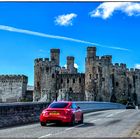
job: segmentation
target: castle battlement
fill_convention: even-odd
[[[37,58],[33,61],[36,63],[38,63],[43,62],[41,63],[45,62],[49,62],[49,58]]]
[[[67,60],[74,60],[74,57],[72,56],[67,56]]]
[[[127,65],[123,63],[115,63],[114,66],[116,69],[123,69],[127,70]]]
[[[60,53],[60,49],[54,48],[52,50],[51,48],[51,53]]]
[[[0,75],[0,81],[19,81],[28,82],[28,77],[24,75]]]
[[[138,74],[140,74],[140,69],[135,69],[135,73]]]
[[[106,62],[111,63],[112,61],[112,56],[110,55],[103,55],[105,56],[101,56],[100,60],[103,62]]]
[[[134,68],[130,68],[130,72],[134,72],[135,71]]]
[[[123,63],[120,63],[120,67],[123,69],[126,69],[127,65]]]

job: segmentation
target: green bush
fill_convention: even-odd
[[[22,98],[21,100],[20,98],[20,102],[32,102],[27,98]]]
[[[126,105],[127,103],[127,99],[117,99],[117,103],[120,103]]]

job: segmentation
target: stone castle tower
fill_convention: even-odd
[[[28,81],[28,77],[24,75],[0,75],[0,102],[18,102],[22,100],[20,99],[24,99],[26,97],[27,85]]]
[[[67,56],[67,68],[59,66],[60,49],[51,49],[50,60],[48,58],[44,58],[35,59],[34,72],[34,101],[42,100],[45,101],[52,101],[57,98],[60,99],[71,100],[69,99],[76,100],[99,101],[123,102],[126,101],[131,100],[136,103],[140,103],[140,69],[128,69],[126,65],[122,63],[120,64],[116,63],[112,64],[112,55],[105,55],[100,57],[96,55],[96,47],[87,47],[87,55],[85,59],[85,73],[78,73],[77,69],[74,66],[74,56]]]
[[[109,99],[112,93],[111,89],[112,85],[112,82],[110,76],[112,65],[112,57],[110,56],[102,56],[100,60],[98,55],[97,57],[96,54],[96,47],[88,47],[87,50],[86,64],[85,75],[85,90],[86,100],[94,100],[103,101],[107,101],[111,100]]]
[[[59,66],[60,68],[59,64],[60,50],[58,49],[51,49],[51,57],[50,55],[51,60],[49,62],[49,58],[41,59],[43,58],[35,59],[34,72],[34,100],[38,100],[44,97],[45,99],[46,97],[48,101],[52,99],[55,95],[56,87],[56,81],[55,77],[58,72],[59,74]],[[57,69],[58,67],[58,71]]]

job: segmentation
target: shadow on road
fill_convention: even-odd
[[[82,125],[78,124],[78,123],[73,126],[68,125],[70,124],[60,123],[61,124],[57,123],[49,123],[45,126],[42,127],[73,127],[80,128],[84,127],[82,128],[87,127],[95,126],[95,124],[94,123],[84,122],[83,125],[81,124]]]
[[[78,126],[77,128],[91,127],[96,125],[94,123],[86,122],[85,121],[84,125]]]
[[[60,123],[49,123],[45,126],[43,127],[68,127],[69,125],[70,124]]]
[[[112,125],[113,125],[122,121],[123,120],[118,119],[116,120],[109,121],[103,125],[107,126]]]

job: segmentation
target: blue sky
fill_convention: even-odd
[[[34,59],[39,58],[50,57],[50,48],[60,48],[61,52],[60,56],[61,66],[64,66],[66,63],[66,57],[72,55],[75,57],[75,62],[78,66],[79,72],[85,72],[85,64],[86,50],[87,46],[92,46],[96,45],[97,49],[97,55],[101,56],[109,54],[113,56],[113,63],[127,63],[128,68],[135,67],[140,68],[140,35],[140,2],[116,2],[112,3],[108,2],[103,3],[95,2],[62,2],[36,2],[32,3],[28,2],[0,2],[0,74],[23,74],[27,75],[29,80],[28,84],[33,85],[34,81]]]

